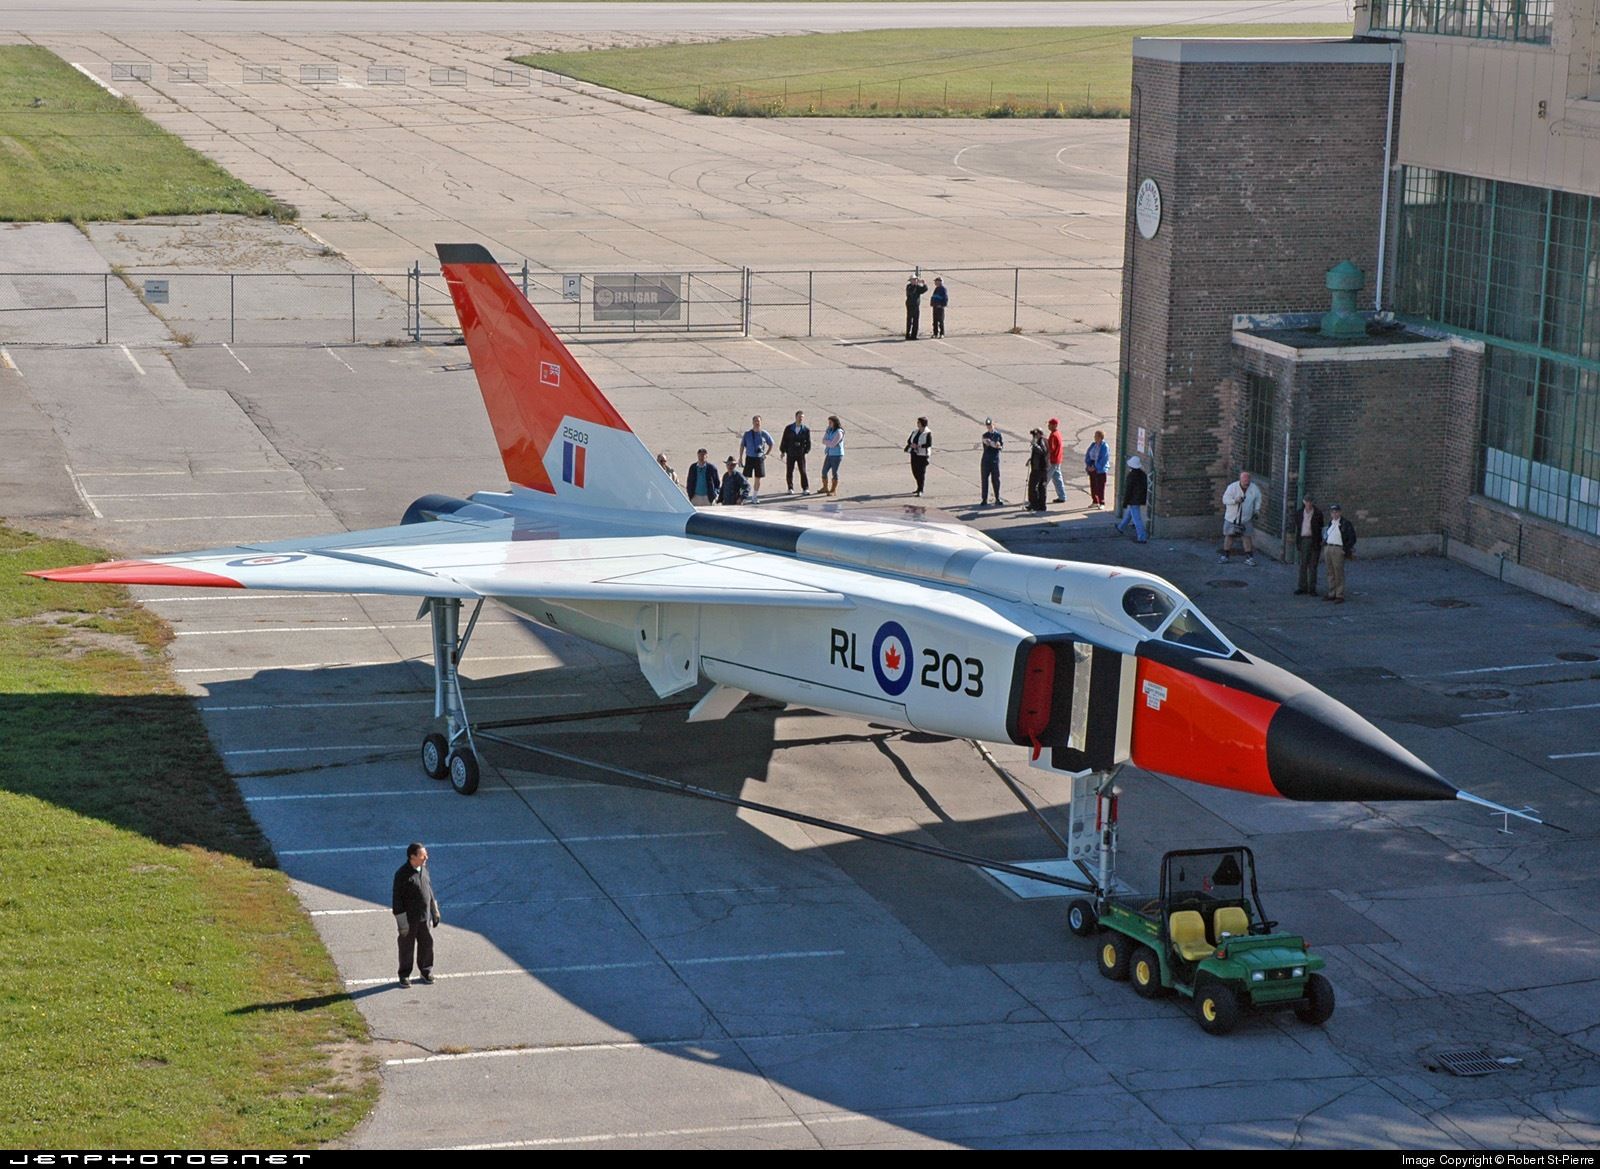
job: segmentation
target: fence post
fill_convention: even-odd
[[[1013,332],[1019,332],[1018,315],[1020,276],[1020,268],[1014,268],[1013,314]]]
[[[684,332],[692,332],[692,309],[692,286],[693,272],[688,272],[686,278],[684,305]]]
[[[528,296],[529,280],[529,275],[528,262],[525,258],[522,264],[521,275],[521,290],[525,300]]]
[[[356,274],[352,271],[350,275],[350,299],[351,321],[351,342],[355,343],[357,338],[356,291]]]
[[[808,315],[808,328],[807,333],[808,339],[813,337],[814,286],[814,270],[808,270],[808,299],[807,303]]]
[[[104,343],[109,344],[109,273],[104,273],[103,278],[103,313]]]
[[[408,274],[407,294],[408,298],[408,324],[412,324],[412,335],[414,343],[420,343],[420,261],[414,261],[412,269]],[[411,316],[414,310],[415,316]]]
[[[229,273],[230,289],[230,345],[235,342],[236,323],[235,300],[235,274]]]
[[[743,337],[750,337],[751,319],[751,292],[753,283],[752,278],[752,271],[747,265],[743,270]]]

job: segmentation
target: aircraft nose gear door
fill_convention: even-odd
[[[659,697],[663,698],[693,686],[699,679],[700,608],[696,605],[641,605],[635,619],[635,640],[641,672]]]
[[[431,614],[435,689],[434,717],[446,719],[446,734],[430,733],[423,740],[421,751],[423,769],[431,779],[448,779],[459,794],[470,795],[478,789],[479,767],[470,723],[465,710],[458,669],[483,605],[481,598],[475,605],[464,633],[459,628],[461,601],[455,598],[427,598],[418,613],[419,618],[425,613]]]

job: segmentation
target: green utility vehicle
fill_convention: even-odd
[[[1310,954],[1302,937],[1276,931],[1276,923],[1265,916],[1256,884],[1253,852],[1244,846],[1220,849],[1173,851],[1163,857],[1159,896],[1156,900],[1104,899],[1099,912],[1087,901],[1075,901],[1069,909],[1069,925],[1079,935],[1101,934],[1096,962],[1102,975],[1113,980],[1131,980],[1138,994],[1151,999],[1177,992],[1194,1000],[1199,1025],[1211,1035],[1231,1032],[1245,1009],[1292,1008],[1303,1022],[1318,1026],[1330,1017],[1336,1004],[1332,984],[1320,972],[1324,959]]]

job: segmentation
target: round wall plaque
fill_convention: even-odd
[[[1162,218],[1162,199],[1160,189],[1154,180],[1147,178],[1139,185],[1136,195],[1136,225],[1141,236],[1147,240],[1153,238],[1158,232]]]

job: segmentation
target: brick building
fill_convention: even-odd
[[[1269,547],[1298,492],[1343,500],[1368,552],[1437,550],[1569,602],[1600,611],[1600,249],[1600,38],[1595,0],[1466,0],[1452,7],[1412,0],[1374,0],[1349,40],[1135,40],[1124,278],[1120,451],[1143,454],[1152,471],[1152,511],[1162,532],[1210,536],[1218,530],[1220,491],[1243,468],[1256,474],[1268,503],[1263,521]],[[1316,315],[1328,308],[1327,273],[1345,260],[1363,272],[1367,337],[1316,339]]]

